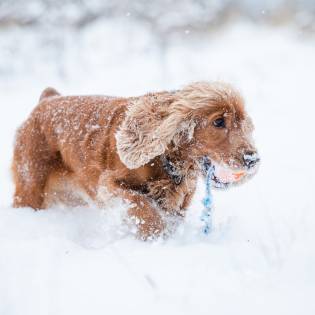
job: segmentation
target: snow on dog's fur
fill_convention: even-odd
[[[246,113],[241,96],[229,84],[200,82],[186,86],[180,90],[169,92],[151,93],[140,97],[122,98],[99,96],[60,96],[58,92],[51,88],[46,89],[41,95],[39,104],[17,133],[13,164],[13,170],[16,187],[14,202],[15,207],[29,206],[35,209],[41,209],[59,201],[72,205],[85,203],[80,197],[82,192],[101,206],[104,201],[99,191],[106,191],[107,197],[119,197],[131,203],[127,214],[137,222],[139,237],[144,239],[161,234],[166,228],[162,212],[168,215],[183,217],[195,190],[197,177],[200,172],[200,162],[205,156],[209,160],[227,166],[233,170],[253,169],[259,160],[245,160],[245,156],[257,156],[251,136],[253,127],[250,119]]]

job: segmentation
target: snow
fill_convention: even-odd
[[[110,21],[95,23],[78,35],[67,31],[59,47],[41,41],[46,35],[33,29],[2,31],[0,48],[0,146],[2,148],[0,174],[0,314],[12,315],[67,314],[232,314],[315,314],[315,264],[314,137],[314,101],[315,45],[314,38],[304,36],[290,28],[263,28],[249,24],[239,24],[212,34],[195,36],[191,33],[173,41],[160,50],[148,31],[139,26]],[[15,128],[24,120],[35,105],[42,90],[47,86],[53,86],[63,94],[137,95],[151,90],[176,89],[190,81],[224,79],[237,86],[243,94],[256,127],[255,136],[262,160],[259,172],[250,182],[225,192],[214,192],[215,206],[214,220],[215,230],[208,239],[200,231],[200,218],[204,186],[200,184],[185,222],[170,239],[147,243],[135,240],[131,232],[122,222],[125,206],[116,201],[105,210],[93,208],[66,209],[61,207],[37,212],[27,209],[14,209],[10,206],[13,188],[9,170]]]

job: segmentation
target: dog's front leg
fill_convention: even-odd
[[[144,195],[140,193],[129,188],[124,183],[125,174],[122,174],[118,171],[114,171],[112,172],[107,172],[102,175],[99,183],[100,187],[104,187],[109,195],[119,197],[131,203],[130,209],[129,207],[128,211],[128,215],[136,225],[138,230],[137,235],[140,239],[145,240],[156,238],[161,235],[161,234],[165,228],[165,224],[157,211],[153,206],[148,198]]]

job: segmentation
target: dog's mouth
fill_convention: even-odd
[[[213,167],[213,171],[211,179],[213,187],[220,189],[226,189],[232,186],[241,184],[246,181],[254,175],[257,171],[257,167],[250,169],[233,169],[225,164],[216,162],[207,157],[204,157],[201,164],[202,172],[205,176],[211,167]]]

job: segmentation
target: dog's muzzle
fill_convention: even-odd
[[[227,166],[214,162],[208,157],[203,157],[201,160],[201,171],[204,177],[208,172],[211,167],[215,168],[211,179],[215,188],[227,188],[233,185],[239,184],[243,182],[251,177],[256,173],[259,160],[258,156],[249,155],[243,158],[246,159],[247,164],[244,169],[234,170]]]

